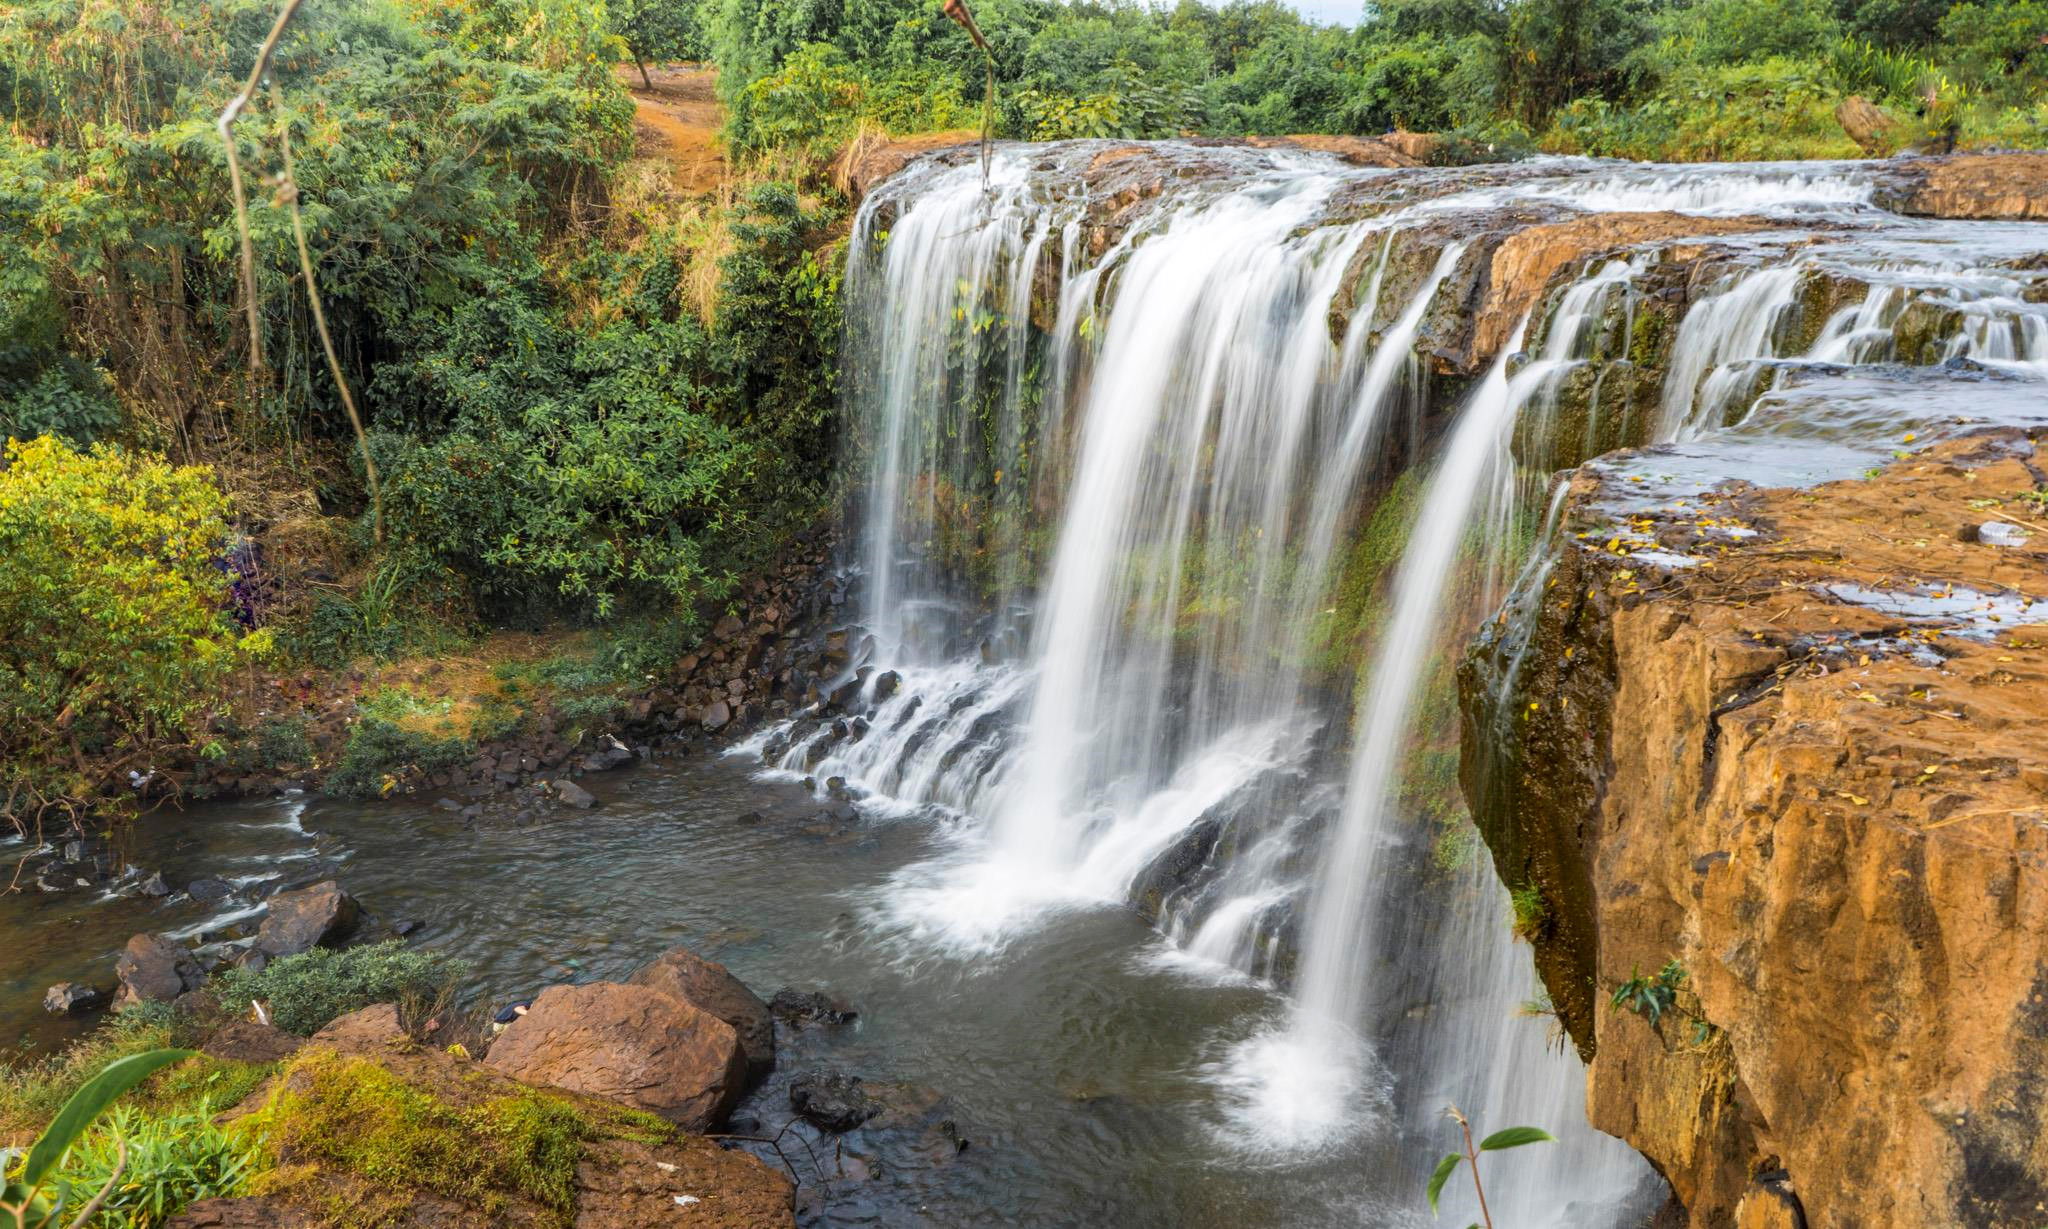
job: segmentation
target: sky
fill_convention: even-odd
[[[1288,0],[1289,4],[1310,19],[1327,24],[1333,23],[1352,27],[1357,24],[1362,10],[1362,0]]]

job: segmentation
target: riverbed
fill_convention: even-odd
[[[854,1025],[784,1031],[778,1071],[739,1111],[771,1135],[790,1119],[785,1082],[797,1071],[820,1065],[933,1090],[969,1147],[951,1158],[897,1141],[854,1141],[835,1158],[829,1139],[812,1138],[824,1171],[867,1175],[819,1183],[804,1148],[784,1140],[805,1185],[806,1224],[1219,1226],[1424,1223],[1428,1218],[1413,1160],[1418,1142],[1369,1128],[1322,1155],[1262,1161],[1223,1131],[1213,1065],[1230,1042],[1271,1024],[1285,1002],[1267,987],[1161,958],[1163,941],[1126,907],[1073,908],[992,960],[949,957],[879,923],[897,875],[945,844],[944,821],[930,816],[820,821],[824,805],[799,783],[767,778],[746,758],[702,752],[584,780],[604,805],[521,828],[469,820],[422,799],[358,804],[304,795],[155,813],[127,829],[118,842],[130,864],[177,887],[211,874],[253,889],[335,876],[381,921],[421,922],[413,941],[469,960],[477,993],[495,1002],[529,996],[547,984],[621,978],[664,949],[683,944],[724,963],[765,998],[782,986],[823,989],[859,1009]],[[37,1004],[43,987],[65,978],[109,985],[114,954],[137,931],[195,934],[230,924],[245,906],[80,890],[49,894],[32,889],[0,897],[0,942],[9,952],[0,1017],[7,1034],[48,1048],[79,1027],[44,1015]]]

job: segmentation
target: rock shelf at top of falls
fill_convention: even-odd
[[[1557,561],[1490,634],[1464,674],[1466,786],[1505,880],[1545,902],[1534,950],[1560,1019],[1589,1061],[1588,1109],[1594,1125],[1627,1138],[1660,1168],[1698,1225],[2032,1226],[2048,1193],[2048,1045],[2048,761],[2039,736],[2048,708],[2048,533],[2038,508],[2048,477],[2027,431],[1988,427],[1929,447],[1911,431],[1891,438],[1901,455],[1872,475],[1797,487],[1656,491],[1657,451],[1591,466],[1572,481]],[[1673,1009],[1655,1023],[1611,997],[1618,985],[1673,966]]]

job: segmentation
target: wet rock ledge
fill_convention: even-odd
[[[1686,501],[1635,499],[1627,461],[1576,475],[1555,568],[1484,635],[1461,674],[1465,789],[1534,948],[1560,1027],[1590,1063],[1590,1121],[1636,1146],[1665,1174],[1694,1226],[2035,1226],[2048,1202],[2048,704],[2048,475],[2030,440],[2010,430],[1984,432],[1909,454],[1864,479],[1789,491],[1731,485]]]

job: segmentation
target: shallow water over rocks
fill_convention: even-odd
[[[943,958],[875,927],[875,902],[899,869],[932,855],[943,829],[884,819],[820,824],[820,805],[798,784],[762,780],[744,759],[703,754],[586,779],[604,805],[528,828],[474,824],[426,802],[358,804],[304,797],[203,807],[142,821],[117,842],[139,876],[159,870],[175,888],[212,874],[235,884],[274,874],[282,884],[333,874],[380,919],[417,919],[416,942],[470,959],[480,989],[498,1002],[559,982],[620,979],[670,946],[687,945],[724,964],[766,999],[781,987],[820,988],[859,1009],[853,1024],[780,1028],[777,1071],[741,1105],[734,1130],[773,1135],[791,1117],[788,1082],[815,1067],[859,1074],[910,1126],[811,1141],[830,1183],[820,1183],[794,1131],[783,1146],[808,1186],[800,1202],[804,1224],[1206,1226],[1423,1223],[1419,1198],[1393,1139],[1371,1135],[1311,1162],[1265,1167],[1221,1141],[1218,1096],[1204,1073],[1220,1037],[1247,1031],[1284,1010],[1270,990],[1161,957],[1169,948],[1127,907],[1078,907],[1049,918],[1033,940],[997,962]],[[40,993],[54,980],[108,981],[117,948],[136,931],[194,932],[225,926],[250,905],[77,891],[0,896],[0,948],[30,957],[9,960],[0,990],[0,1029],[50,1046],[84,1025],[43,1014]],[[949,1120],[968,1147],[961,1151],[939,1124]]]

